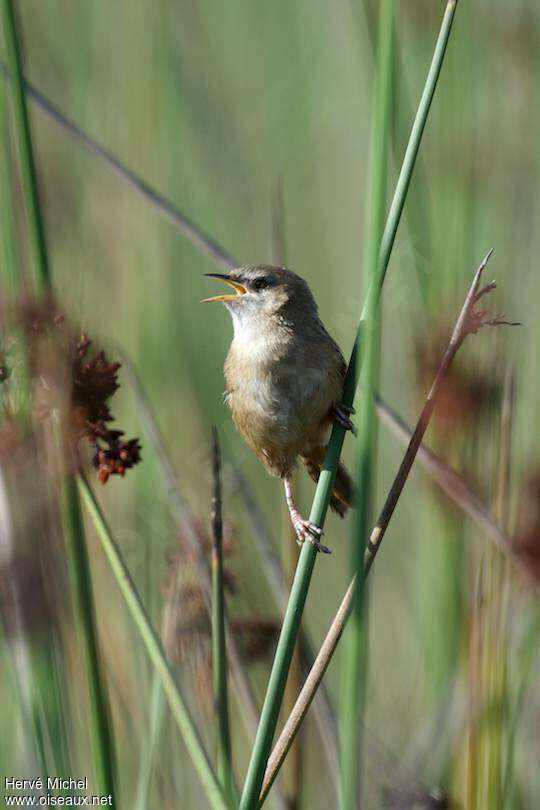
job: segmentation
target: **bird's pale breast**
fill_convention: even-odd
[[[330,412],[334,403],[340,400],[343,381],[343,359],[334,342],[326,335],[327,340],[306,341],[295,335],[274,339],[260,335],[252,335],[250,340],[233,340],[225,365],[227,388],[227,398],[237,428],[272,473],[282,476],[288,474],[294,465],[296,457],[312,446],[325,444],[330,424]]]

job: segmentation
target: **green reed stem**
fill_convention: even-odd
[[[13,226],[13,217],[11,171],[11,155],[8,120],[6,84],[0,81],[0,201],[2,212],[0,219],[1,263],[1,270],[4,294],[11,298],[16,292],[18,285],[18,277],[16,263],[16,256]]]
[[[110,708],[103,679],[90,574],[90,567],[78,490],[74,475],[66,475],[63,486],[64,518],[72,583],[72,592],[75,608],[77,628],[86,664],[90,699],[91,735],[97,792],[111,797],[115,806],[114,749],[111,731]]]
[[[89,565],[77,487],[72,476],[66,475],[62,483],[65,526],[73,586],[72,590],[81,640],[86,662],[90,697],[92,746],[96,770],[97,785],[100,792],[114,797],[113,763],[114,759],[106,692],[102,679]],[[9,66],[12,78],[12,89],[15,127],[20,159],[22,182],[26,206],[35,280],[35,289],[39,293],[49,290],[51,283],[43,217],[40,202],[32,138],[26,103],[22,65],[21,48],[12,0],[0,0],[1,15]]]
[[[428,225],[430,207],[428,177],[425,166],[420,160],[415,166],[416,182],[413,192],[415,199],[410,201],[405,214],[408,230],[416,242],[421,234],[421,251],[415,250],[413,258],[421,297],[424,308],[428,306],[428,276],[424,270],[429,264],[431,252],[430,240],[431,234]],[[408,122],[412,113],[412,106],[407,86],[402,83],[393,107],[390,125],[390,135],[392,152],[398,161],[403,145],[407,142],[408,130]],[[364,14],[370,43],[375,55],[378,27],[378,3],[374,3],[369,0],[363,0]],[[395,83],[404,70],[403,58],[399,48],[399,43],[396,43],[394,49],[392,83]]]
[[[4,300],[11,302],[21,290],[21,280],[19,272],[18,255],[15,234],[15,219],[13,207],[12,156],[9,122],[7,85],[0,81],[0,212],[0,270],[1,288]],[[27,416],[29,400],[29,387],[27,353],[24,337],[20,328],[12,327],[11,332],[4,319],[1,327],[2,353],[12,335],[16,336],[15,344],[11,346],[9,365],[2,356],[2,364],[9,375],[8,386],[2,384],[2,395],[11,396],[16,411]]]
[[[313,544],[305,543],[302,548],[281,630],[256,737],[240,804],[241,810],[254,810],[257,806],[280,709],[286,680],[308,592],[317,552]],[[458,0],[448,0],[435,50],[415,119],[381,242],[377,284],[372,284],[365,303],[345,381],[342,400],[347,406],[352,404],[356,388],[356,371],[358,347],[364,329],[365,315],[371,308],[370,298],[378,298],[386,272],[420,144],[443,61]],[[333,429],[312,505],[310,520],[318,526],[323,526],[344,439],[344,429],[336,424]]]
[[[155,670],[160,678],[174,719],[178,726],[212,808],[216,810],[230,810],[186,703],[172,672],[159,638],[150,620],[119,549],[111,533],[92,490],[81,474],[78,478],[79,493],[89,513],[111,568]]]
[[[211,515],[212,533],[212,602],[211,617],[212,639],[212,665],[214,700],[214,705],[217,716],[218,729],[217,738],[217,771],[224,792],[233,807],[237,805],[237,801],[232,764],[227,676],[227,660],[225,636],[225,605],[223,567],[223,536],[220,453],[217,432],[214,427],[212,439],[213,459],[213,485]]]
[[[356,576],[357,583],[351,608],[351,616],[345,636],[341,701],[340,747],[341,755],[341,785],[340,806],[345,810],[351,810],[356,807],[361,779],[360,769],[364,703],[367,671],[367,642],[366,597],[364,571],[364,557],[367,538],[372,519],[372,494],[376,464],[377,422],[375,396],[378,387],[380,344],[380,297],[370,296],[365,314],[365,325],[363,355],[363,399],[358,421],[358,439],[356,472],[357,500],[353,518],[351,542],[351,576]],[[367,285],[379,286],[379,247],[383,231],[386,200],[388,149],[390,138],[393,78],[395,0],[383,0],[380,9],[379,34],[376,55],[375,87],[368,194],[368,216],[365,264]]]
[[[63,493],[65,526],[73,586],[72,590],[87,670],[90,697],[92,749],[96,768],[97,787],[102,794],[114,796],[113,764],[114,760],[106,692],[102,681],[88,558],[77,490],[74,480],[69,475],[64,478],[62,486]],[[25,97],[21,48],[12,0],[0,0],[0,11],[11,78],[16,139],[18,145],[23,189],[25,200],[33,264],[35,292],[40,293],[48,290],[51,283],[43,217],[40,202],[32,139]],[[12,287],[18,281],[14,273]]]
[[[39,197],[39,192],[30,125],[27,110],[22,63],[21,47],[17,29],[17,24],[12,0],[0,0],[1,16],[9,68],[12,76],[12,91],[15,125],[20,159],[22,182],[26,205],[36,286],[40,290],[50,287],[50,275],[44,226]]]

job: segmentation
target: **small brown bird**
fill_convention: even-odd
[[[220,279],[233,288],[234,293],[208,298],[203,302],[223,302],[231,313],[234,329],[234,337],[225,363],[226,395],[235,426],[271,474],[283,479],[291,520],[300,543],[307,539],[321,551],[329,552],[320,542],[321,529],[302,517],[293,499],[291,476],[299,456],[313,480],[318,481],[333,421],[354,432],[349,409],[340,403],[346,366],[341,351],[320,321],[317,305],[306,281],[287,269],[265,265],[239,267],[227,275],[210,273],[210,277]],[[352,500],[353,485],[346,468],[340,463],[333,488],[330,506],[343,517]]]

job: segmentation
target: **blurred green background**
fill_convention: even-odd
[[[220,2],[25,0],[19,4],[28,79],[86,131],[161,192],[243,263],[273,262],[277,254],[272,225],[277,189],[281,189],[287,264],[310,282],[327,328],[348,355],[360,312],[373,61],[371,28],[362,1]],[[489,506],[494,500],[497,423],[503,365],[515,372],[516,392],[508,530],[514,532],[523,518],[520,493],[539,465],[538,396],[540,197],[540,10],[532,0],[461,3],[384,289],[381,394],[412,425],[430,381],[431,356],[456,315],[476,265],[491,246],[495,251],[486,277],[496,277],[499,288],[487,305],[524,325],[514,330],[484,331],[463,347],[449,411],[460,411],[462,397],[468,396],[463,419],[441,421],[430,434],[430,444],[466,475]],[[227,561],[238,582],[228,606],[233,617],[279,617],[249,520],[228,464],[234,460],[250,482],[279,550],[283,488],[267,474],[236,434],[223,401],[223,363],[232,331],[227,311],[198,304],[215,288],[202,274],[218,269],[152,207],[34,106],[30,106],[55,289],[66,311],[112,358],[125,353],[135,365],[175,463],[184,496],[204,527],[209,523],[211,425],[217,426],[224,451],[224,515],[237,546]],[[490,541],[440,497],[423,471],[413,471],[369,584],[370,651],[363,808],[436,806],[394,795],[404,786],[444,786],[457,807],[497,810],[472,800],[466,789],[471,737],[485,733],[471,706],[471,641],[482,618],[482,572],[493,562]],[[172,556],[183,553],[158,464],[126,373],[112,411],[129,434],[141,437],[143,464],[98,491],[103,507],[150,613],[160,626]],[[152,717],[150,667],[99,545],[89,530],[90,553],[105,671],[113,711],[121,809],[136,806]],[[540,808],[538,663],[534,657],[539,616],[533,591],[505,572],[505,632],[492,666],[505,665],[504,718],[494,722],[510,755],[505,808]],[[396,83],[390,185],[392,190],[443,12],[440,1],[398,2]],[[148,788],[147,808],[203,807],[207,804],[177,730],[164,714]],[[347,583],[349,526],[332,515],[325,535],[334,555],[318,561],[304,621],[316,646],[322,639]],[[69,706],[63,734],[73,776],[92,775],[84,726],[87,709],[80,661],[68,617],[63,617],[62,694]],[[12,645],[7,640],[0,671],[2,694],[1,774],[31,776],[35,767],[35,740],[23,718],[12,676]],[[334,801],[334,786],[312,716],[303,737],[302,807],[324,808]],[[178,668],[208,742],[212,739],[208,716],[194,687],[206,640],[198,637]],[[401,458],[403,445],[384,427],[380,435],[376,507],[380,506]],[[233,700],[233,739],[237,774],[244,775],[250,743]],[[258,697],[263,698],[269,660],[258,661],[249,669]],[[330,693],[338,701],[340,652],[326,675]],[[300,500],[307,510],[314,487],[300,475]],[[353,466],[354,440],[348,437],[344,456]]]

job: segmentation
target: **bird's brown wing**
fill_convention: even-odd
[[[333,373],[338,375],[343,382],[347,368],[346,362],[339,346],[326,329],[320,320],[317,318],[316,327],[318,334],[316,338],[320,346],[324,348],[326,363]]]

